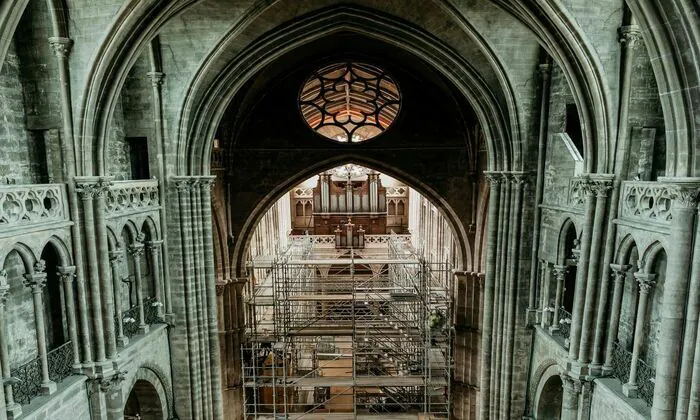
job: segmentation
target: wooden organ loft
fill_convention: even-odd
[[[297,186],[291,193],[293,217],[292,234],[326,235],[335,236],[336,247],[363,247],[364,235],[388,234],[392,232],[402,234],[408,231],[408,204],[409,188],[404,185],[383,186],[380,173],[353,166],[349,170],[347,165],[341,170],[335,169],[318,174],[315,187]]]

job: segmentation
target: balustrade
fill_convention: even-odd
[[[160,200],[158,184],[158,180],[132,180],[128,181],[115,181],[110,183],[105,201],[105,213],[107,218],[111,218],[121,216],[127,214],[140,213],[146,211],[158,210],[160,206]]]
[[[6,232],[11,229],[18,227],[22,228],[41,224],[69,221],[65,186],[61,184],[35,184],[31,185],[6,185],[0,186],[0,231]]]
[[[637,363],[636,380],[638,388],[636,394],[636,396],[644,401],[648,406],[652,406],[654,391],[654,379],[657,373],[647,363],[640,359]],[[623,384],[629,382],[633,356],[632,352],[625,350],[620,343],[614,343],[611,358],[612,376],[618,378]]]
[[[122,312],[119,316],[115,317],[115,326],[121,323],[121,328],[125,337],[130,338],[138,334],[141,329],[138,320],[143,307],[144,321],[145,325],[152,325],[164,322],[159,313],[159,309],[163,304],[154,297],[144,299],[142,305],[136,305]]]

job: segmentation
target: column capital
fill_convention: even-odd
[[[165,74],[163,72],[155,71],[149,71],[151,72],[147,72],[147,76],[150,80],[152,84],[153,87],[157,87],[162,85],[163,79],[165,78]]]
[[[116,264],[123,260],[124,252],[125,251],[121,248],[116,248],[116,249],[109,251],[109,257],[110,263],[115,264]]]
[[[199,185],[202,189],[203,190],[207,189],[211,190],[213,187],[215,183],[216,176],[202,176],[198,178]]]
[[[61,279],[64,283],[68,283],[72,282],[72,281],[75,276],[76,271],[76,267],[74,266],[61,266],[57,267],[57,274]]]
[[[655,283],[655,280],[657,276],[656,274],[644,273],[639,271],[634,273],[635,278],[639,284],[640,292],[642,294],[648,294],[651,289]]]
[[[130,247],[129,245],[128,251],[131,256],[135,258],[140,258],[141,256],[144,252],[145,248],[143,243],[138,241],[134,242]]]
[[[76,190],[80,195],[82,199],[87,200],[92,199],[98,196],[103,197],[109,188],[113,183],[114,177],[108,176],[103,176],[95,177],[89,176],[91,177],[75,177],[75,186]]]
[[[582,388],[582,384],[581,380],[572,377],[565,371],[561,371],[559,374],[562,381],[562,384],[565,392],[568,391],[573,393],[577,395],[581,392]]]
[[[63,37],[49,37],[48,40],[51,47],[55,55],[59,58],[63,59],[68,58],[71,52],[73,44],[73,40],[69,38]]]
[[[671,190],[671,196],[674,200],[674,202],[678,208],[683,209],[696,209],[699,201],[700,201],[700,188],[696,187],[689,187],[677,186]]]
[[[26,286],[31,288],[34,293],[39,293],[46,283],[47,277],[46,272],[36,272],[32,273],[28,273],[24,275],[24,280],[23,284]]]
[[[564,265],[554,265],[552,268],[552,272],[555,277],[556,281],[564,281],[565,277],[564,277],[566,272],[568,269],[568,267]]]
[[[608,193],[612,188],[612,182],[609,180],[592,179],[588,182],[590,182],[590,186],[591,192],[599,198],[603,197],[607,197]]]
[[[611,271],[612,269],[611,275],[615,277],[615,281],[624,281],[628,271],[632,266],[628,264],[624,265],[616,264],[610,264]]]
[[[99,387],[99,390],[104,393],[107,393],[115,391],[120,387],[122,382],[126,379],[126,371],[116,371],[114,374],[108,377],[103,377],[94,379],[95,384]]]
[[[224,293],[226,286],[231,283],[231,281],[227,279],[223,280],[217,280],[215,285],[216,289],[216,295],[221,297]]]
[[[642,33],[640,28],[636,25],[628,25],[622,26],[618,29],[618,42],[629,49],[634,48],[642,39]]]
[[[192,186],[191,177],[181,176],[174,176],[170,178],[170,183],[175,186],[176,189],[180,192],[185,192],[190,190]]]
[[[484,174],[486,179],[491,185],[492,186],[498,186],[502,180],[501,173],[502,172],[492,171],[484,171]]]
[[[509,174],[510,182],[517,186],[521,186],[525,184],[529,183],[532,173],[525,171],[510,171]]]
[[[145,244],[148,250],[154,252],[159,251],[161,247],[163,244],[163,240],[157,239],[159,240],[153,240],[145,242]]]
[[[542,63],[537,66],[537,71],[540,76],[543,80],[548,80],[551,74],[551,70],[552,66],[548,63]]]

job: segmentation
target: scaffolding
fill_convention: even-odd
[[[390,418],[399,419],[436,419],[449,417],[452,352],[451,330],[448,320],[452,319],[452,279],[450,263],[428,263],[413,251],[407,238],[392,236],[383,251],[339,250],[314,247],[310,238],[295,238],[285,251],[271,258],[257,258],[250,262],[251,278],[247,285],[246,338],[242,347],[244,410],[247,419],[350,419]]]

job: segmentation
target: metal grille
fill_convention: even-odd
[[[11,377],[9,382],[12,386],[13,394],[15,402],[24,405],[28,404],[36,397],[41,394],[42,375],[41,370],[41,361],[38,357],[10,371]],[[55,382],[60,382],[64,379],[72,374],[73,353],[72,342],[69,341],[47,353],[47,360],[49,372],[49,378]]]

